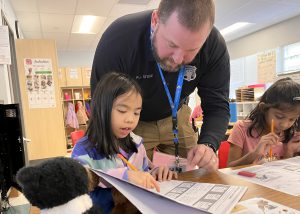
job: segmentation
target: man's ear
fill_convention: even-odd
[[[151,30],[153,30],[154,31],[157,25],[159,20],[158,16],[158,12],[159,11],[155,10],[152,12],[151,21]]]

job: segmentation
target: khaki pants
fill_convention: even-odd
[[[139,122],[137,127],[133,132],[139,136],[143,137],[144,143],[149,159],[152,160],[153,154],[153,148],[156,147],[160,151],[169,154],[174,155],[175,151],[175,148],[173,140],[174,136],[172,130],[172,116],[161,120],[155,121],[151,121],[147,122],[141,121]],[[194,131],[190,122],[189,123],[189,118],[191,113],[191,109],[187,105],[183,105],[178,111],[177,115],[178,119],[178,128],[179,150],[179,157],[186,157],[188,152],[190,148],[197,144],[198,136]]]

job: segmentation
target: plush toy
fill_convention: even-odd
[[[23,193],[32,205],[36,206],[41,209],[41,213],[45,213],[49,214],[54,213],[90,214],[97,213],[103,213],[101,209],[93,205],[90,197],[88,194],[88,177],[87,170],[75,160],[68,158],[57,158],[45,161],[38,165],[34,166],[25,167],[19,170],[17,174],[17,182],[21,187]]]

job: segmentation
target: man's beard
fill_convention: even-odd
[[[182,65],[182,64],[177,65],[174,69],[174,67],[170,65],[170,62],[174,63],[172,58],[160,58],[158,55],[156,45],[156,32],[154,32],[152,38],[151,37],[152,48],[152,52],[154,57],[156,61],[164,71],[173,72],[175,72],[179,70]]]

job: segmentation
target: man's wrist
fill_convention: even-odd
[[[217,150],[215,146],[213,144],[209,143],[203,143],[203,145],[204,145],[211,148],[216,154]]]

